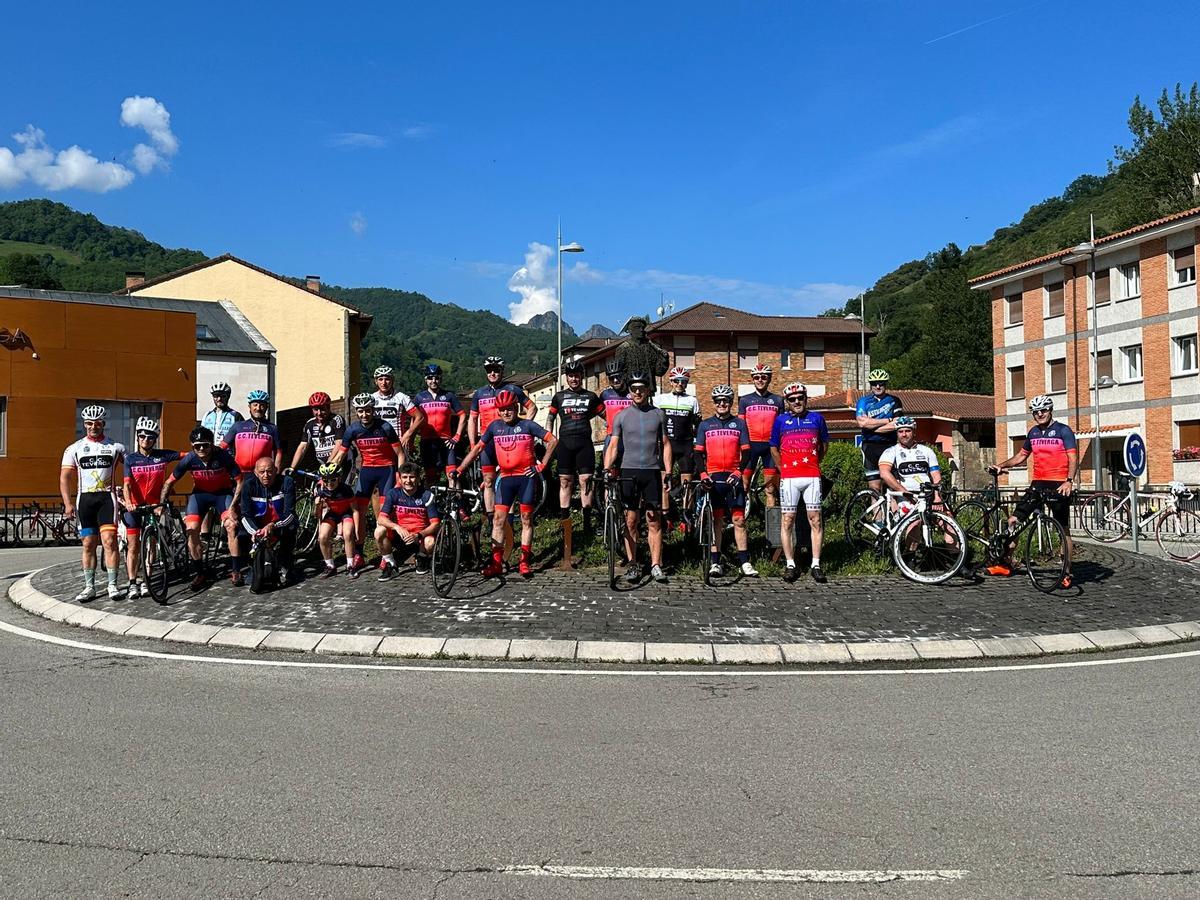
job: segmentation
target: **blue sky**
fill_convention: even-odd
[[[247,4],[201,8],[166,4],[56,4],[54,23],[34,4],[6,10],[6,71],[26,74],[8,85],[0,111],[0,200],[46,195],[170,245],[234,253],[273,270],[353,286],[379,285],[421,291],[438,300],[520,317],[553,304],[555,221],[588,252],[566,257],[565,320],[580,328],[654,310],[662,292],[680,307],[703,298],[768,313],[813,314],[845,299],[897,265],[945,245],[978,243],[1083,172],[1102,172],[1115,144],[1126,142],[1125,116],[1135,93],[1153,99],[1164,86],[1196,80],[1195,56],[1174,43],[1178,4],[1082,3],[834,2],[824,3],[413,4]],[[59,159],[73,145],[88,151]]]

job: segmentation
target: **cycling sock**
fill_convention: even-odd
[[[749,550],[738,550],[738,559],[739,563],[744,564],[749,562]]]
[[[242,567],[241,556],[232,556],[230,563],[230,571],[233,573],[237,573],[241,571]]]
[[[94,589],[95,583],[95,576],[96,572],[95,568],[82,568],[85,587],[89,589]]]
[[[388,553],[383,555],[382,559],[386,563],[393,566],[395,565],[395,561],[393,553]]]
[[[325,559],[324,562],[326,568],[333,569],[335,568],[335,563],[333,559]]]
[[[531,554],[531,545],[526,545],[522,544],[520,548],[521,556],[526,559],[530,558]]]
[[[115,586],[117,582],[117,568],[111,568],[106,571],[108,584],[111,587]]]
[[[796,564],[794,558],[788,557],[786,560],[786,568],[794,568]]]
[[[194,574],[199,575],[204,574],[204,564],[202,560],[192,560],[192,563]]]
[[[492,556],[494,562],[498,564],[502,563],[504,551],[503,545],[498,545],[493,547]]]
[[[820,560],[819,556],[813,556],[811,564],[811,568],[816,568],[820,567]]]
[[[711,563],[715,565],[719,564],[720,560],[720,553],[717,551],[710,551],[710,555]]]

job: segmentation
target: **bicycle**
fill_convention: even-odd
[[[1138,522],[1139,532],[1146,533],[1153,524],[1157,544],[1170,558],[1182,561],[1193,561],[1200,558],[1200,514],[1179,507],[1180,500],[1189,499],[1195,495],[1182,482],[1174,481],[1169,484],[1162,506],[1150,512]],[[1112,492],[1096,492],[1081,500],[1079,504],[1079,519],[1085,530],[1092,538],[1103,543],[1111,543],[1126,537],[1132,530],[1130,497],[1127,493],[1122,497]],[[1126,485],[1129,479],[1121,479]]]
[[[603,534],[607,557],[609,588],[616,591],[618,578],[617,571],[617,558],[619,553],[624,558],[624,540],[625,524],[624,507],[619,488],[620,478],[605,478],[603,482],[604,494],[604,519]]]
[[[694,516],[696,541],[698,546],[699,564],[704,584],[711,587],[713,578],[710,563],[711,547],[717,543],[715,516],[712,507],[710,495],[712,484],[700,481],[695,483],[694,493],[696,506]]]
[[[871,548],[881,555],[886,551],[891,525],[898,520],[890,509],[889,499],[895,499],[897,495],[893,492],[882,494],[868,488],[858,491],[847,504],[844,517],[844,533],[847,542],[858,552]]]
[[[141,536],[141,567],[144,579],[151,596],[158,603],[165,603],[173,570],[186,572],[190,561],[186,540],[178,510],[168,504],[163,507],[152,505],[139,505],[134,511],[138,513],[152,513],[145,516]],[[159,508],[163,509],[162,515],[155,513]]]
[[[912,581],[925,584],[943,584],[958,573],[965,562],[967,550],[967,539],[962,528],[950,514],[934,508],[938,486],[926,482],[916,495],[916,506],[898,519],[891,529],[891,550],[893,559],[902,573]]]
[[[44,546],[52,536],[57,545],[65,545],[79,540],[78,525],[74,518],[59,512],[53,517],[42,510],[41,505],[34,501],[31,506],[31,510],[17,520],[12,534],[15,546]]]
[[[295,468],[291,474],[296,483],[296,499],[294,511],[297,521],[296,554],[304,554],[310,552],[317,544],[319,525],[317,514],[319,504],[316,495],[319,476],[315,473]]]
[[[1025,536],[1022,559],[1026,572],[1035,588],[1046,594],[1061,586],[1068,573],[1069,565],[1066,548],[1068,537],[1066,530],[1056,519],[1044,512],[1043,507],[1054,500],[1053,492],[1031,487],[1030,491],[1038,506],[1014,527],[1006,525],[990,537],[987,543],[986,558],[989,565],[1002,563],[1008,557],[1010,547],[1015,547],[1023,535]]]
[[[949,507],[953,516],[969,539],[975,540],[986,548],[992,536],[1002,529],[1008,517],[1008,511],[1001,502],[997,474],[990,473],[992,484],[974,498],[957,502],[950,502]]]
[[[464,530],[465,505],[469,503],[473,505],[479,502],[478,492],[465,490],[461,487],[438,486],[430,489],[435,497],[442,515],[441,524],[436,536],[431,561],[431,573],[435,591],[439,597],[448,598],[462,568],[462,559],[464,546],[470,549],[477,559],[479,555],[479,526]]]

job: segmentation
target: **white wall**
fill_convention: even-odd
[[[247,416],[246,397],[249,391],[256,389],[269,390],[269,369],[267,361],[244,357],[225,357],[205,355],[197,357],[197,420],[212,408],[210,386],[220,380],[229,383],[232,389],[230,406]],[[272,419],[274,419],[274,403],[272,405]]]

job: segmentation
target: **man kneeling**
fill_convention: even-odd
[[[295,575],[293,564],[298,521],[295,515],[295,489],[292,477],[280,474],[273,459],[268,456],[257,459],[254,470],[255,478],[245,480],[240,499],[243,528],[256,540],[265,540],[274,531],[278,538],[277,553],[280,581],[285,586],[291,584]]]
[[[427,574],[430,570],[430,560],[441,518],[432,494],[423,488],[421,467],[413,462],[405,462],[398,470],[397,485],[386,492],[380,510],[375,538],[382,554],[379,581],[388,581],[397,574],[397,562],[393,548],[397,549],[403,563],[410,553],[416,553],[416,574]]]

